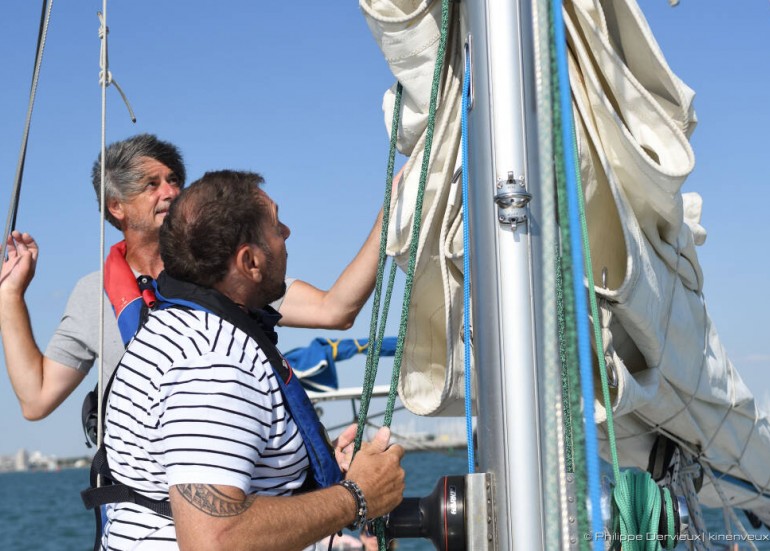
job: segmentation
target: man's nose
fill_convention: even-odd
[[[282,230],[282,234],[284,238],[284,240],[288,239],[291,233],[291,231],[289,227],[285,224],[281,223]]]
[[[172,183],[167,180],[163,180],[161,187],[161,193],[164,198],[173,199],[177,197],[181,191],[179,185],[176,184],[176,182]]]

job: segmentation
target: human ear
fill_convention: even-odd
[[[246,277],[256,282],[261,281],[265,264],[265,254],[259,246],[251,244],[243,244],[237,249],[235,261],[237,269]]]
[[[119,221],[123,221],[125,217],[125,214],[122,203],[116,199],[108,199],[106,207],[112,216]]]

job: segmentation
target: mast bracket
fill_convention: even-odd
[[[467,549],[477,551],[495,551],[499,549],[496,539],[496,508],[493,478],[491,473],[474,473],[465,475],[466,495],[466,539]]]
[[[532,198],[532,194],[527,191],[525,184],[525,180],[523,176],[514,177],[513,171],[509,171],[506,178],[498,178],[496,185],[496,189],[494,199],[498,209],[497,216],[499,222],[503,224],[510,224],[512,229],[515,231],[519,224],[526,222],[528,218],[527,206]]]

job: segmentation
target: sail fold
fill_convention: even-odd
[[[447,55],[442,74],[424,202],[406,339],[399,383],[399,396],[409,410],[420,415],[464,415],[464,363],[462,341],[463,286],[462,279],[462,214],[460,181],[454,176],[461,163],[460,151],[461,123],[460,111],[463,69],[462,46],[459,21],[454,17],[447,45]],[[428,119],[429,101],[440,37],[441,3],[426,1],[360,1],[368,24],[398,82],[403,85],[402,110],[397,145],[400,152],[410,156],[395,194],[388,234],[388,252],[403,270],[407,270],[415,205],[422,166]],[[395,85],[384,95],[383,108],[389,133],[392,119]]]

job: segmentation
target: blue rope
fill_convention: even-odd
[[[467,119],[469,107],[470,83],[470,59],[466,56],[463,88],[461,122],[462,134],[462,194],[463,216],[463,274],[464,310],[463,314],[464,332],[465,408],[468,458],[468,473],[474,473],[475,459],[475,453],[473,440],[471,386],[471,353],[470,304],[469,222],[468,203],[468,172],[467,168],[468,156],[468,142]]]
[[[593,365],[591,356],[587,305],[585,298],[584,280],[585,272],[580,229],[579,200],[577,194],[576,170],[577,166],[574,154],[565,147],[565,169],[567,181],[567,200],[569,211],[569,225],[577,231],[570,231],[571,257],[574,276],[573,281],[578,344],[578,354],[584,411],[586,459],[589,498],[591,503],[591,525],[594,534],[602,533],[600,474],[596,427],[594,415]],[[562,140],[564,144],[572,144],[573,132],[572,109],[566,49],[567,40],[565,34],[561,0],[553,0],[552,4],[560,107],[562,112],[561,123]]]

